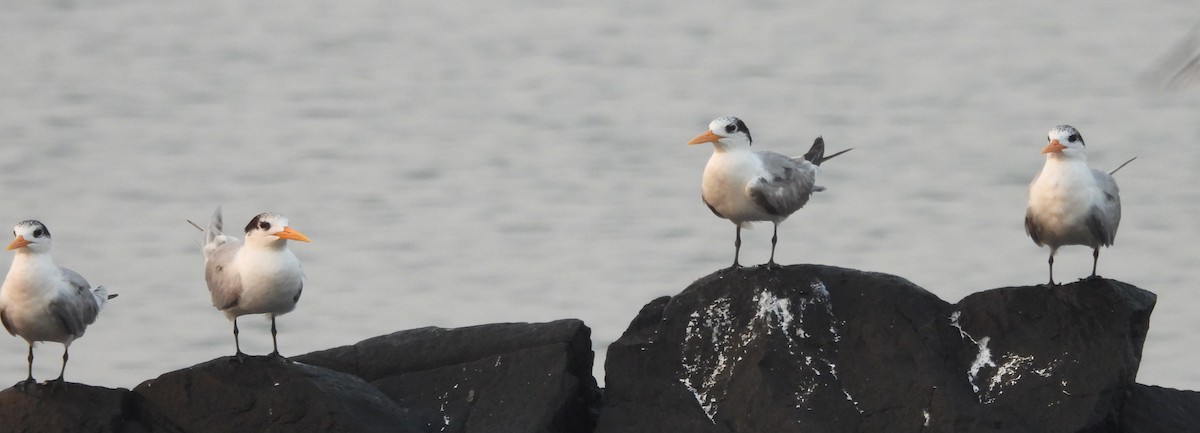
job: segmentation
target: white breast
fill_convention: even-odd
[[[1039,175],[1030,186],[1028,209],[1035,221],[1042,229],[1042,241],[1052,246],[1071,245],[1075,244],[1090,245],[1096,242],[1086,223],[1092,207],[1096,202],[1097,196],[1102,194],[1096,184],[1089,167],[1082,161],[1059,161],[1050,157]]]
[[[68,334],[49,313],[48,308],[53,299],[70,294],[69,285],[62,276],[58,268],[47,256],[17,254],[0,292],[0,305],[4,308],[6,316],[15,329],[18,335],[30,342],[39,341],[53,341],[68,344],[75,337]]]
[[[746,189],[750,182],[762,176],[763,170],[762,162],[750,150],[731,150],[723,152],[714,152],[704,171],[701,190],[704,201],[724,217],[736,223],[770,220],[774,217],[760,209],[746,193]]]
[[[303,276],[298,259],[288,249],[278,250],[244,248],[239,253],[236,261],[242,284],[242,292],[239,297],[237,308],[226,312],[234,315],[267,313],[282,314],[292,311],[296,303],[295,299],[301,288]]]

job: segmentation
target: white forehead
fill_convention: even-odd
[[[738,123],[738,118],[731,116],[726,116],[724,117],[720,117],[712,121],[709,126],[710,130],[717,131],[723,131],[726,126]]]
[[[272,223],[274,226],[275,224],[282,225],[287,225],[288,220],[287,217],[279,213],[271,212],[266,212],[259,215],[258,218],[261,221],[266,221]]]
[[[39,228],[45,228],[44,224],[36,220],[27,220],[20,222],[14,226],[14,231],[30,231],[35,230]]]
[[[1052,129],[1048,132],[1048,136],[1053,137],[1067,137],[1079,133],[1076,129],[1071,126],[1067,125],[1059,125]]]

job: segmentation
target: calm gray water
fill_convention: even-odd
[[[1065,122],[1083,131],[1094,166],[1112,168],[1132,155],[1140,158],[1118,175],[1126,211],[1116,247],[1102,251],[1100,272],[1159,294],[1139,381],[1175,387],[1200,389],[1197,249],[1200,206],[1200,88],[1160,91],[1144,80],[1155,64],[1200,18],[1194,1],[827,2],[756,1],[739,6],[721,2],[564,2],[503,0],[471,5],[447,1],[209,2],[99,1],[3,2],[0,9],[0,225],[38,218],[53,230],[56,261],[121,294],[73,348],[68,380],[129,388],[141,380],[233,352],[229,322],[211,307],[203,281],[198,232],[184,220],[204,221],[222,203],[229,226],[240,227],[259,211],[281,211],[314,242],[293,245],[309,277],[299,309],[279,320],[283,354],[294,355],[412,327],[581,318],[593,328],[598,361],[644,303],[731,263],[734,226],[711,215],[698,198],[699,179],[711,147],[684,145],[718,115],[739,115],[751,126],[758,147],[800,155],[822,133],[830,150],[858,149],[827,164],[819,182],[829,187],[781,227],[778,257],[783,263],[818,263],[898,274],[952,302],[976,290],[1044,282],[1046,255],[1022,231],[1026,185],[1040,168],[1046,130]],[[0,337],[0,384],[24,377],[23,340]],[[1068,246],[1059,255],[1058,278],[1069,281],[1090,273],[1089,250]],[[265,319],[243,319],[243,348],[257,355],[271,350]],[[771,233],[768,224],[744,234],[743,262],[765,262]],[[57,374],[61,345],[39,345],[36,375],[44,380]]]

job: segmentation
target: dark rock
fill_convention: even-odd
[[[1119,414],[1125,398],[1124,389],[1133,383],[1155,296],[1120,282],[1096,279],[1055,287],[1016,287],[980,292],[952,305],[899,277],[830,267],[805,265],[771,269],[761,267],[724,270],[699,280],[679,295],[650,302],[609,350],[604,405],[596,432],[972,432],[1119,432]]]
[[[964,338],[974,346],[965,357],[968,364],[980,366],[971,382],[991,422],[1020,427],[1023,431],[1119,431],[1121,410],[1127,388],[1134,384],[1151,313],[1156,299],[1154,294],[1120,282],[1095,278],[1052,288],[1043,286],[1006,288],[972,294],[959,302],[955,313]],[[977,356],[983,349],[991,353],[990,363]]]
[[[132,395],[129,390],[104,388],[71,383],[64,383],[55,385],[34,385],[28,388],[11,387],[0,392],[0,432],[26,432],[33,433],[62,432],[133,432],[150,431],[147,427],[134,420],[127,419]]]
[[[375,388],[355,376],[271,357],[248,357],[241,363],[230,357],[224,357],[164,375],[141,384],[132,391],[137,394],[136,411],[159,428],[193,432],[419,432],[406,418],[406,412]]]
[[[1200,431],[1200,392],[1178,390],[1146,385],[1136,384],[1128,389],[1121,421],[1123,433],[1171,433]]]
[[[356,375],[372,383],[421,421],[426,432],[547,432],[578,433],[591,432],[595,424],[599,392],[591,372],[593,357],[589,329],[579,320],[561,320],[556,322],[495,324],[453,329],[425,328],[403,331],[366,340],[356,344],[298,356],[294,360]]]
[[[603,408],[592,372],[590,330],[578,319],[534,324],[496,324],[454,329],[426,328],[404,331],[286,360],[266,357],[222,358],[158,377],[130,391],[71,384],[0,390],[0,432],[317,432],[586,433],[689,432],[1109,432],[1142,433],[1200,431],[1200,393],[1134,384],[1155,295],[1127,284],[1096,278],[1056,287],[1011,287],[975,293],[952,305],[897,276],[806,264],[773,269],[760,267],[721,271],[697,281],[677,296],[655,299],[645,306],[609,352]]]
[[[247,357],[242,363],[226,357],[167,374],[140,384],[133,392],[68,384],[58,388],[34,387],[29,391],[11,389],[0,393],[0,431],[207,432],[249,431],[324,432],[592,432],[597,415],[600,393],[591,374],[592,359],[590,330],[577,319],[535,324],[498,324],[455,329],[423,328],[370,339],[354,345],[308,354],[289,361],[266,357]],[[317,367],[319,363],[348,373]]]

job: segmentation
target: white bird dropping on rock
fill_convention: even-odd
[[[814,185],[819,164],[852,149],[845,150],[825,157],[823,137],[818,137],[804,156],[794,158],[772,152],[751,150],[752,138],[746,124],[736,117],[722,117],[711,121],[708,131],[692,139],[688,144],[713,143],[714,151],[704,170],[701,189],[703,201],[716,216],[732,221],[736,227],[734,268],[741,266],[738,261],[741,246],[740,232],[745,224],[758,221],[771,221],[774,225],[771,255],[767,265],[775,266],[774,258],[778,225],[796,211],[804,206],[813,192],[822,191],[824,187]]]
[[[109,295],[103,285],[93,289],[81,275],[69,269],[57,266],[50,255],[51,235],[45,225],[35,219],[19,222],[14,228],[14,239],[6,248],[15,252],[13,262],[0,290],[0,321],[11,335],[20,336],[28,342],[28,377],[17,385],[26,387],[35,383],[32,373],[34,343],[42,341],[58,342],[64,345],[61,370],[54,382],[62,383],[71,343],[84,335],[87,326],[94,323],[105,302],[117,295]]]
[[[1113,244],[1121,217],[1121,208],[1118,185],[1111,175],[1134,159],[1131,159],[1107,174],[1088,167],[1084,140],[1076,129],[1067,125],[1060,125],[1048,132],[1048,143],[1041,152],[1047,156],[1043,169],[1030,185],[1025,224],[1026,231],[1037,246],[1049,246],[1049,285],[1054,286],[1053,273],[1054,256],[1059,248],[1066,245],[1083,245],[1093,248],[1093,268],[1091,276],[1095,278],[1100,246],[1109,246]]]

